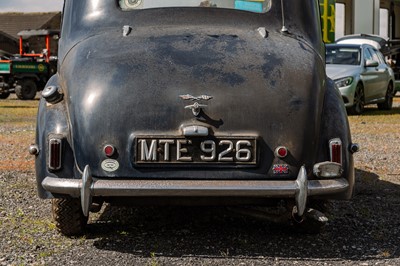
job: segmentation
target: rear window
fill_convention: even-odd
[[[119,0],[119,2],[121,9],[126,11],[140,9],[158,8],[165,7],[198,7],[219,8],[223,8],[241,10],[259,13],[265,13],[270,9],[272,0],[215,0],[211,1],[207,0]]]
[[[360,49],[358,48],[330,47],[326,47],[326,64],[332,64],[353,65],[359,65],[361,62],[361,56]]]

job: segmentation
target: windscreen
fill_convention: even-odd
[[[119,0],[120,7],[126,11],[140,9],[158,8],[165,7],[198,7],[219,8],[223,8],[241,10],[259,13],[265,13],[270,9],[272,0],[215,0],[211,1],[207,0]]]
[[[332,64],[353,65],[360,65],[361,59],[361,55],[360,50],[359,48],[337,47],[326,47],[326,64]]]

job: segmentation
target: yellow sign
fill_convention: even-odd
[[[326,43],[333,43],[335,40],[335,4],[336,0],[318,0],[320,1],[321,23],[322,28],[323,40]]]

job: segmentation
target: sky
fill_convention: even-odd
[[[60,11],[62,10],[63,2],[65,0],[0,0],[0,12],[41,12]]]

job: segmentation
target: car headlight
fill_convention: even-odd
[[[335,80],[335,83],[338,88],[345,87],[351,85],[354,79],[352,78],[354,77],[344,77],[346,78],[342,78]]]

